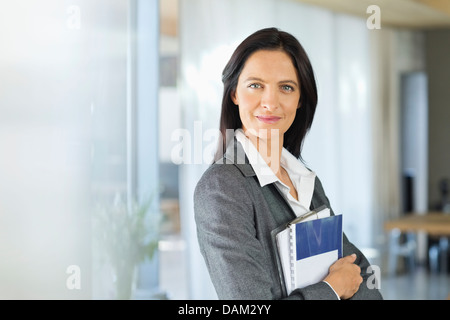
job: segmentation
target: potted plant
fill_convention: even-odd
[[[152,212],[152,198],[141,204],[134,202],[129,204],[122,201],[117,197],[112,206],[100,206],[96,211],[94,219],[94,236],[97,241],[99,252],[105,262],[109,263],[114,273],[115,291],[115,295],[117,299],[129,299],[132,297],[133,289],[135,283],[137,266],[146,259],[152,259],[158,247],[159,226],[161,216],[159,212]]]

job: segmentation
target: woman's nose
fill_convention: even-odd
[[[262,97],[261,98],[261,104],[263,108],[270,110],[275,110],[278,106],[278,96],[276,90],[275,90],[271,88],[266,88],[263,93]]]

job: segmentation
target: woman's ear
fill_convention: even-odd
[[[236,94],[236,90],[233,90],[230,95],[232,102],[237,106],[239,105],[238,98],[237,100]]]

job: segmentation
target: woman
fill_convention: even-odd
[[[312,123],[317,102],[317,91],[312,67],[306,54],[299,42],[291,35],[274,28],[259,30],[251,35],[238,46],[223,72],[224,91],[220,127],[223,138],[233,129],[234,137],[224,140],[217,153],[216,161],[204,174],[197,185],[194,196],[195,216],[200,248],[219,298],[224,299],[380,299],[381,295],[377,289],[369,289],[364,280],[371,275],[365,273],[369,263],[363,255],[344,235],[343,246],[344,257],[334,263],[323,281],[294,291],[286,297],[278,271],[274,247],[269,232],[320,205],[330,206],[319,179],[299,161],[303,141]]]

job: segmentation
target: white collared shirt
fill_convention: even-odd
[[[310,211],[310,207],[314,189],[316,174],[308,169],[296,158],[288,151],[284,147],[282,150],[280,164],[287,172],[297,192],[299,201],[290,194],[290,188],[282,182],[278,178],[269,166],[264,160],[254,145],[245,135],[242,129],[237,129],[235,133],[236,139],[240,142],[249,161],[253,168],[261,186],[262,187],[273,182],[292,208],[296,216],[300,216]]]

